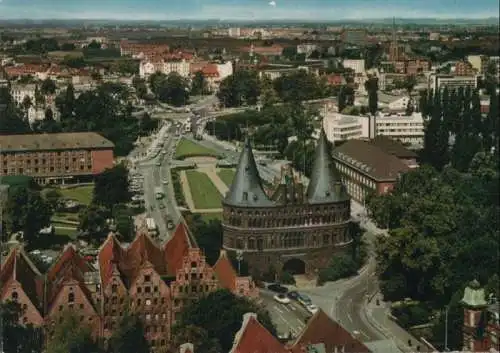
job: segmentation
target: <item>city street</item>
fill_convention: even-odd
[[[262,299],[262,303],[268,311],[277,328],[279,336],[286,336],[291,333],[293,337],[296,337],[302,330],[305,327],[307,319],[312,315],[297,302],[293,300],[288,304],[282,304],[277,302],[273,297],[275,293],[270,292],[264,289],[260,289],[260,298]]]

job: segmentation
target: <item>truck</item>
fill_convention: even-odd
[[[158,186],[159,187],[155,187],[154,192],[155,190],[155,198],[158,200],[163,198],[164,197],[164,193],[162,187]]]

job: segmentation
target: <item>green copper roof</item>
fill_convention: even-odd
[[[248,136],[244,144],[239,160],[237,170],[229,191],[224,199],[224,203],[234,206],[249,207],[267,207],[275,205],[268,197],[264,191],[256,164]]]
[[[350,200],[345,187],[342,183],[340,175],[335,166],[324,130],[322,128],[321,131],[315,153],[314,161],[309,184],[307,190],[307,198],[309,203],[329,203]]]
[[[485,293],[483,288],[480,288],[479,282],[477,280],[473,280],[465,289],[464,294],[463,300],[462,298],[462,303],[470,307],[483,307],[488,305],[485,299]]]

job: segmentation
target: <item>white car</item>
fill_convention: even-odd
[[[273,297],[273,299],[282,304],[289,304],[291,302],[289,298],[286,295],[282,294],[278,294]]]
[[[313,304],[307,306],[307,310],[312,314],[314,315],[318,310],[317,306]]]
[[[162,181],[164,185],[168,185],[168,183],[169,183],[167,179],[165,179]]]

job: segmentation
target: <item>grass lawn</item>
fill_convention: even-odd
[[[217,173],[218,175],[227,186],[230,187],[233,179],[235,175],[235,170],[227,168],[222,168],[224,169],[220,169]]]
[[[94,186],[87,185],[89,186],[80,186],[69,188],[60,189],[61,195],[62,193],[63,198],[71,199],[85,205],[90,205],[92,199]]]
[[[66,237],[71,239],[75,239],[76,237],[77,229],[75,228],[71,228],[66,225],[62,225],[58,226],[57,224],[54,225],[55,229],[55,235],[63,237]]]
[[[210,149],[186,139],[182,138],[178,144],[176,149],[175,156],[176,159],[183,159],[191,157],[201,157],[199,156],[217,157],[218,156],[217,152],[211,149]]]
[[[222,220],[222,213],[216,212],[214,213],[199,213],[204,222],[208,223],[211,220]]]
[[[186,174],[193,199],[194,207],[198,209],[204,209],[221,208],[221,195],[215,186],[210,179],[205,173],[189,170]]]

